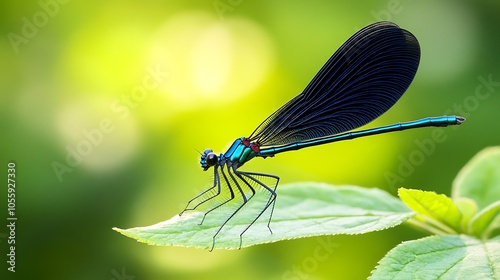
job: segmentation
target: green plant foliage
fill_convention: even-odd
[[[469,231],[474,234],[486,239],[492,231],[498,228],[498,224],[494,224],[493,222],[500,212],[500,201],[496,201],[485,208],[471,219],[469,223]]]
[[[464,167],[459,173],[453,183],[452,192],[452,198],[456,199],[460,197],[466,197],[474,200],[481,210],[490,204],[500,200],[500,147],[491,147],[485,149],[479,153],[468,163]]]
[[[446,228],[446,226],[452,227],[446,231],[458,230],[461,228],[460,223],[462,218],[462,214],[456,204],[448,197],[442,194],[439,195],[433,192],[400,188],[398,192],[400,199],[411,209],[420,215],[434,220],[438,223],[443,223],[442,227]]]
[[[409,221],[419,227],[441,235],[437,235],[402,243],[392,250],[379,262],[370,279],[500,279],[500,238],[497,236],[500,230],[500,193],[499,189],[500,179],[500,148],[495,147],[485,149],[472,159],[460,172],[454,182],[452,190],[453,198],[431,192],[417,190],[399,189],[399,196],[417,215]]]
[[[421,239],[404,242],[393,249],[380,261],[378,266],[369,279],[375,280],[384,279],[500,279],[500,238],[496,238],[488,241],[481,241],[475,238],[463,235],[443,235],[426,237]]]
[[[460,210],[462,214],[462,220],[460,224],[461,226],[461,232],[465,232],[469,231],[469,223],[472,218],[477,214],[478,208],[477,210],[477,205],[474,200],[467,198],[457,198],[453,200],[454,202]]]
[[[334,234],[360,234],[385,229],[398,225],[415,214],[408,209],[396,198],[379,189],[370,189],[352,186],[341,186],[337,187],[320,183],[299,183],[280,186],[280,189],[271,224],[272,235],[267,227],[269,214],[264,214],[243,236],[242,247],[296,238]],[[128,229],[114,229],[127,236],[152,245],[167,245],[208,248],[212,246],[213,236],[234,209],[227,207],[209,214],[201,225],[199,225],[204,213],[199,212],[185,213],[182,217],[176,216],[167,221],[146,227],[139,227]],[[240,235],[262,208],[262,203],[248,203],[221,231],[215,241],[215,248],[236,249],[240,247]]]

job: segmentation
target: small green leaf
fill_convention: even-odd
[[[500,147],[491,147],[483,150],[470,160],[462,169],[454,180],[452,190],[452,198],[455,199],[459,197],[467,197],[475,200],[480,210],[481,209],[500,199]]]
[[[497,215],[485,230],[484,232],[484,236],[485,234],[487,238],[489,238],[500,235],[500,215]]]
[[[458,208],[450,198],[443,194],[437,194],[433,192],[401,188],[398,191],[400,199],[411,209],[419,214],[423,215],[430,218],[445,224],[456,230],[460,230],[460,223],[462,218],[462,214]]]
[[[486,238],[488,236],[484,236],[486,229],[488,228],[495,218],[500,212],[500,201],[496,201],[498,202],[493,203],[485,208],[474,216],[471,220],[469,226],[470,224],[470,232],[478,237],[482,237]]]
[[[384,279],[467,279],[500,279],[500,239],[496,238],[483,242],[475,238],[463,235],[445,235],[443,236],[434,236],[426,237],[421,239],[404,242],[393,249],[381,260],[369,279],[375,280]]]
[[[467,198],[458,198],[454,201],[457,206],[462,214],[461,227],[462,231],[460,232],[469,232],[469,223],[472,218],[477,212],[477,205],[474,200]]]
[[[269,212],[264,213],[244,234],[242,247],[265,243],[276,242],[282,240],[313,236],[339,234],[358,234],[385,229],[400,224],[415,214],[396,198],[381,190],[350,186],[335,187],[330,185],[318,183],[298,183],[280,186],[278,196],[271,223],[272,233],[267,229]],[[167,221],[150,226],[127,229],[113,228],[118,232],[142,242],[154,245],[176,246],[210,248],[216,232],[235,208],[223,207],[218,211],[214,211],[207,215],[203,225],[199,225],[204,214],[200,212],[185,213],[182,217],[176,216]],[[215,248],[232,249],[240,248],[240,235],[262,209],[263,204],[257,203],[252,199],[221,231],[215,241]]]

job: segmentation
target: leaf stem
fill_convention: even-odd
[[[431,233],[439,235],[453,234],[457,234],[457,232],[451,228],[440,222],[433,219],[430,219],[424,216],[420,216],[425,220],[423,222],[415,218],[410,218],[407,222],[415,226],[423,229]]]

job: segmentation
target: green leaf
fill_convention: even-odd
[[[460,232],[469,232],[469,223],[472,218],[476,215],[477,211],[477,205],[474,200],[467,198],[458,198],[454,201],[457,206],[462,214],[461,227],[462,231]]]
[[[459,197],[467,197],[473,199],[481,209],[500,199],[500,147],[491,147],[483,150],[470,160],[462,169],[454,180],[452,190],[452,198],[455,199]]]
[[[243,235],[243,247],[289,239],[323,235],[342,234],[358,234],[385,229],[398,225],[414,215],[400,200],[379,189],[373,189],[351,186],[341,186],[337,187],[320,183],[298,183],[280,186],[271,224],[272,235],[267,227],[268,223],[269,212],[264,213]],[[215,234],[222,224],[235,209],[223,206],[219,211],[214,211],[207,215],[202,225],[199,224],[204,214],[200,212],[185,213],[181,218],[177,215],[167,221],[150,226],[125,229],[113,228],[118,232],[142,242],[154,245],[176,246],[210,248]],[[221,231],[215,241],[215,248],[236,249],[240,247],[240,235],[262,209],[264,204],[253,198]]]
[[[460,211],[453,201],[450,198],[443,194],[437,194],[433,192],[401,188],[398,191],[400,199],[411,209],[419,214],[420,214],[445,224],[451,227],[455,230],[460,230],[461,227],[460,223],[462,219],[462,215]]]
[[[434,236],[426,237],[421,239],[404,242],[393,249],[381,260],[369,279],[375,280],[382,279],[465,279],[500,279],[500,239],[496,238],[483,242],[475,238],[463,235],[446,235],[444,236]]]
[[[487,234],[486,229],[488,229],[492,223],[495,218],[500,212],[500,201],[496,201],[498,202],[493,203],[485,208],[474,216],[471,220],[469,226],[470,224],[470,232],[480,237],[487,238]],[[494,230],[491,227],[490,230]]]
[[[488,237],[492,237],[500,235],[500,215],[497,215],[489,225],[485,231],[484,234]]]

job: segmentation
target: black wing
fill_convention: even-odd
[[[392,107],[408,88],[414,77],[418,67],[420,58],[420,49],[417,39],[409,32],[390,22],[379,22],[367,26],[353,35],[334,53],[301,94],[292,99],[280,108],[259,125],[249,138],[263,146],[281,145],[336,134],[354,129],[372,121]]]

